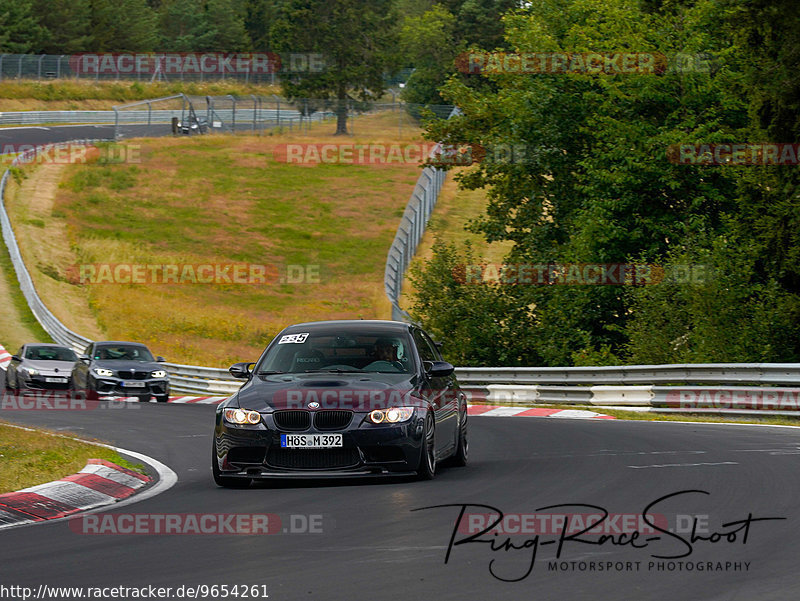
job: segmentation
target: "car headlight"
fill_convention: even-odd
[[[20,369],[24,375],[26,374],[31,376],[34,375],[38,375],[39,371],[33,368],[28,367],[24,367]]]
[[[152,372],[151,373],[151,377],[154,378],[163,378],[167,376],[167,372],[164,370],[156,370]]]
[[[240,408],[226,408],[223,413],[225,420],[233,424],[244,425],[253,425],[258,424],[261,420],[260,414],[256,411],[248,410]]]
[[[399,423],[410,420],[413,415],[415,408],[413,407],[401,407],[397,408],[392,408],[385,410],[375,410],[370,413],[367,420],[374,424],[389,423]]]
[[[103,368],[93,368],[95,374],[101,377],[111,377],[114,375],[112,370]]]

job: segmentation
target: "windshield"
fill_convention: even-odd
[[[58,347],[39,346],[35,347],[27,347],[25,354],[25,359],[35,360],[58,361],[74,362],[77,361],[77,356],[71,349],[64,347]]]
[[[337,373],[354,372],[411,373],[414,366],[407,337],[404,333],[393,333],[361,331],[356,333],[302,332],[282,335],[274,342],[260,361],[256,369],[256,374],[283,373],[330,372]]]
[[[93,359],[98,360],[116,360],[148,362],[153,362],[154,358],[147,348],[139,345],[128,345],[122,344],[120,345],[107,345],[99,346],[94,350]]]

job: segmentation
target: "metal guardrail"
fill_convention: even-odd
[[[407,269],[424,234],[428,221],[437,201],[439,192],[443,184],[446,174],[444,170],[427,166],[423,170],[405,210],[396,234],[387,256],[384,277],[384,286],[386,294],[392,305],[392,319],[399,321],[409,321],[410,317],[399,305],[402,283]],[[440,150],[438,145],[432,150],[431,157]]]
[[[425,232],[429,218],[437,202],[439,193],[446,177],[446,170],[430,167],[424,167],[405,210],[394,239],[387,255],[384,276],[384,286],[385,292],[392,306],[392,320],[410,322],[410,316],[399,305],[405,273]],[[440,144],[433,148],[430,154],[431,159],[443,150]],[[458,108],[454,107],[450,110],[448,118],[459,114]]]
[[[583,367],[530,367],[508,368],[477,367],[459,368],[458,375],[460,381],[470,385],[493,384],[520,384],[587,385],[610,384],[625,385],[648,384],[715,384],[746,383],[767,385],[784,384],[800,384],[800,364],[763,363],[759,364],[683,364]]]
[[[182,112],[179,108],[172,110],[137,110],[116,112],[112,110],[74,111],[36,111],[0,112],[0,125],[80,124],[115,124],[116,122],[128,124],[149,124],[170,123],[173,117],[182,118]],[[301,117],[300,112],[295,110],[255,109],[239,109],[235,111],[231,109],[215,109],[215,116],[226,122],[231,122],[236,115],[244,125],[249,124],[254,120],[258,123],[277,123],[278,119],[285,122],[298,121]],[[325,114],[319,113],[304,118],[313,121],[325,118]]]
[[[4,194],[11,171],[7,169],[0,180],[0,225],[2,229],[2,234],[18,279],[21,290],[33,314],[48,334],[58,343],[67,345],[78,350],[83,350],[91,341],[67,328],[49,311],[40,298],[37,293],[31,277],[23,261],[5,206]],[[12,161],[11,166],[17,166],[22,161],[31,159],[37,152],[33,150],[19,155]],[[72,143],[93,143],[106,140],[79,140]]]

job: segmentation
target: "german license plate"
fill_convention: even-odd
[[[65,383],[67,382],[67,378],[61,377],[46,377],[44,382],[51,383]]]
[[[281,448],[335,448],[343,446],[342,434],[281,434]]]
[[[121,386],[128,388],[144,388],[145,386],[145,382],[135,381],[123,381]]]

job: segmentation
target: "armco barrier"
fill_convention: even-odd
[[[569,385],[612,384],[619,385],[654,384],[760,384],[765,385],[788,384],[800,384],[800,364],[765,363],[759,364],[736,364],[678,364],[588,367],[520,367],[516,368],[490,367],[471,367],[459,369],[459,380],[470,385],[509,384],[531,385],[538,384]]]
[[[384,286],[385,292],[392,306],[392,319],[399,321],[410,321],[410,316],[399,305],[403,280],[407,269],[425,232],[429,218],[437,202],[439,193],[446,177],[446,170],[428,166],[423,169],[402,217],[395,237],[387,254],[384,276]],[[439,143],[430,153],[430,159],[442,152],[442,147]],[[460,113],[457,107],[453,107],[448,118]]]
[[[491,403],[514,404],[541,403],[560,403],[620,408],[641,409],[657,412],[759,414],[791,416],[800,416],[800,388],[778,387],[693,386],[689,385],[659,386],[571,386],[552,387],[533,385],[501,385],[493,384],[487,386],[488,394],[486,400]]]

